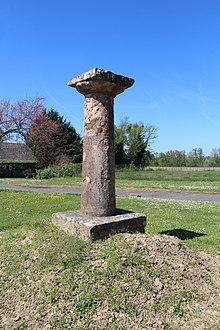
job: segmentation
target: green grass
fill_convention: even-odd
[[[153,171],[120,171],[116,172],[116,184],[118,188],[143,189],[156,189],[179,190],[202,191],[213,191],[220,192],[220,172],[210,171],[185,171],[177,170],[173,171],[169,170],[155,170]]]
[[[152,199],[117,197],[117,207],[139,212],[147,215],[147,227],[146,229],[148,233],[157,233],[178,230],[195,232],[195,238],[186,240],[189,245],[215,252],[219,251],[220,241],[220,225],[219,221],[220,209],[220,204],[207,202],[181,201]],[[74,195],[46,194],[27,192],[0,190],[0,207],[1,211],[0,226],[0,230],[10,236],[19,236],[20,230],[22,235],[27,230],[35,229],[44,231],[44,225],[49,231],[51,225],[50,221],[52,213],[66,210],[77,209],[80,207],[80,196]],[[184,237],[187,238],[187,232]]]
[[[152,189],[194,191],[216,192],[220,192],[220,172],[210,171],[211,170],[201,171],[181,171],[155,170],[153,171],[116,171],[116,187],[119,189],[146,189],[144,190]],[[81,175],[73,177],[61,178],[54,178],[41,180],[33,179],[0,179],[0,184],[11,184],[36,185],[66,185],[81,186]]]
[[[167,170],[166,169],[162,170],[150,170],[128,171],[130,170],[122,171],[116,171],[116,177],[119,179],[135,180],[164,181],[173,181],[171,180],[178,181],[220,181],[220,171],[208,170],[196,170],[196,168],[190,169],[187,168],[187,170],[179,170],[175,169]]]
[[[81,186],[82,181],[81,176],[74,176],[76,177],[59,178],[43,179],[39,179],[31,178],[33,179],[19,178],[0,178],[0,184],[10,184],[19,185],[36,186],[53,185],[57,186],[61,185],[66,185]]]
[[[186,244],[192,248],[203,249],[207,251],[216,253],[220,251],[220,203],[199,202],[189,201],[180,201],[156,199],[130,198],[121,197],[118,201],[118,206],[122,208],[129,209],[133,211],[143,213],[147,215],[147,226],[146,231],[149,233],[166,233],[183,239]]]
[[[8,328],[19,329],[29,329],[44,328],[45,322],[53,329],[69,329],[78,324],[74,329],[90,329],[91,318],[95,310],[102,310],[110,305],[114,307],[114,313],[126,315],[127,320],[135,316],[137,306],[133,304],[131,297],[144,290],[147,300],[152,296],[153,289],[150,280],[157,278],[161,275],[146,258],[146,251],[137,251],[134,256],[130,251],[130,244],[121,242],[117,237],[101,242],[89,243],[67,235],[51,224],[51,215],[55,212],[74,209],[78,209],[80,204],[80,196],[74,195],[64,195],[0,190],[0,237],[1,273],[0,292],[12,307],[4,306],[2,313],[8,315]],[[172,201],[119,197],[117,201],[117,207],[147,214],[147,233],[158,233],[165,232],[181,234],[184,239],[183,243],[193,248],[218,254],[220,245],[220,227],[219,222],[220,204],[216,203]],[[166,298],[173,309],[173,316],[182,317],[185,313],[183,304],[189,297],[187,292],[183,292],[177,297],[173,296]],[[17,308],[13,303],[16,299],[20,301],[19,306],[24,306],[26,311],[19,312],[27,316],[20,320],[18,315],[11,316],[12,310],[16,312]],[[163,308],[167,308],[165,302],[155,298],[155,314],[158,303]],[[112,326],[107,329],[118,329],[116,320],[112,320]],[[31,320],[30,315],[34,315],[37,326]],[[14,327],[14,318],[18,318],[17,327]],[[58,311],[51,318],[50,313],[54,310]],[[116,283],[123,283],[123,289]],[[97,261],[97,250],[100,257]],[[190,235],[196,237],[190,239]]]

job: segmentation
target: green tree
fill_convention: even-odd
[[[61,132],[61,134],[55,136],[54,138],[56,142],[56,155],[59,159],[59,157],[66,159],[74,163],[78,163],[82,162],[82,140],[81,136],[77,133],[75,129],[70,122],[66,121],[68,120],[62,116],[56,111],[52,109],[51,110],[47,112],[48,118],[54,122],[55,124],[59,125]]]
[[[185,166],[186,164],[186,155],[185,151],[173,150],[175,151],[171,150],[165,153],[160,153],[158,156],[157,162],[159,166],[176,166],[174,167]]]
[[[203,153],[203,152],[202,148],[195,148],[190,152],[188,153],[187,157],[188,165],[191,166],[202,166],[204,165],[205,157]]]
[[[114,128],[115,140],[115,163],[120,165],[129,163],[128,162],[127,156],[126,154],[127,138],[126,131],[128,123],[128,119],[126,116],[125,118],[121,120],[117,128],[116,124]]]
[[[210,166],[220,166],[220,148],[214,148],[211,150],[210,157]]]
[[[121,120],[118,127],[115,127],[115,154],[116,164],[126,164],[124,163],[133,164],[139,164],[144,165],[148,163],[151,158],[151,154],[150,149],[152,141],[157,138],[158,128],[153,125],[144,125],[142,122],[138,123],[130,123],[127,117]]]
[[[147,143],[147,139],[145,139],[144,130],[144,126],[136,123],[132,124],[127,125],[128,140],[128,148],[127,155],[129,163],[136,164],[144,164],[145,160],[145,154],[148,142]]]

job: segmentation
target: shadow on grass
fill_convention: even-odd
[[[206,234],[196,232],[183,229],[172,229],[174,230],[170,230],[159,232],[159,234],[165,234],[163,235],[173,236],[177,237],[182,240],[193,239],[197,237],[205,236]]]

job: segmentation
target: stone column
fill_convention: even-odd
[[[134,80],[123,76],[117,75],[111,72],[95,68],[71,80],[68,85],[77,89],[77,91],[85,95],[84,120],[84,138],[82,179],[83,179],[81,198],[81,214],[92,216],[109,216],[115,214],[115,165],[114,142],[114,97],[133,85]]]
[[[85,115],[83,165],[83,180],[81,200],[81,210],[70,211],[55,213],[52,216],[52,223],[72,235],[77,235],[84,239],[89,239],[94,240],[106,238],[116,233],[133,232],[139,232],[144,233],[146,224],[146,216],[142,214],[115,208],[115,194],[114,145],[114,97],[133,85],[135,80],[100,69],[94,69],[71,80],[68,85],[75,88],[81,93],[85,95]]]

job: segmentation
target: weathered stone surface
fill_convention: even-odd
[[[83,181],[82,187],[81,210],[82,213],[94,216],[104,216],[114,214],[115,210],[115,176],[114,143],[114,125],[113,102],[113,98],[108,97],[104,94],[98,94],[96,95],[91,95],[86,97],[85,103],[84,136],[83,161],[83,169],[82,173]]]
[[[91,93],[95,93],[100,92],[105,93],[109,93],[113,96],[122,93],[125,89],[131,87],[135,81],[131,78],[130,78],[115,74],[109,71],[101,69],[95,68],[91,70],[72,79],[68,82],[68,86],[76,88],[79,92],[85,95]]]
[[[133,85],[134,81],[133,79],[121,76],[105,70],[95,68],[71,80],[68,85],[75,88],[81,93],[85,95],[84,128],[83,168],[82,173],[83,185],[82,183],[81,206],[81,213],[85,215],[96,216],[107,216],[115,214],[115,176],[114,141],[114,97]]]
[[[53,214],[52,218],[52,222],[57,226],[62,229],[66,232],[72,235],[76,235],[84,239],[88,239],[92,240],[103,239],[108,237],[113,234],[117,233],[130,232],[139,232],[144,233],[146,224],[146,216],[142,214],[130,212],[125,210],[117,209],[115,216],[101,217],[96,217],[86,216],[80,213],[80,211],[75,211],[61,212]]]

